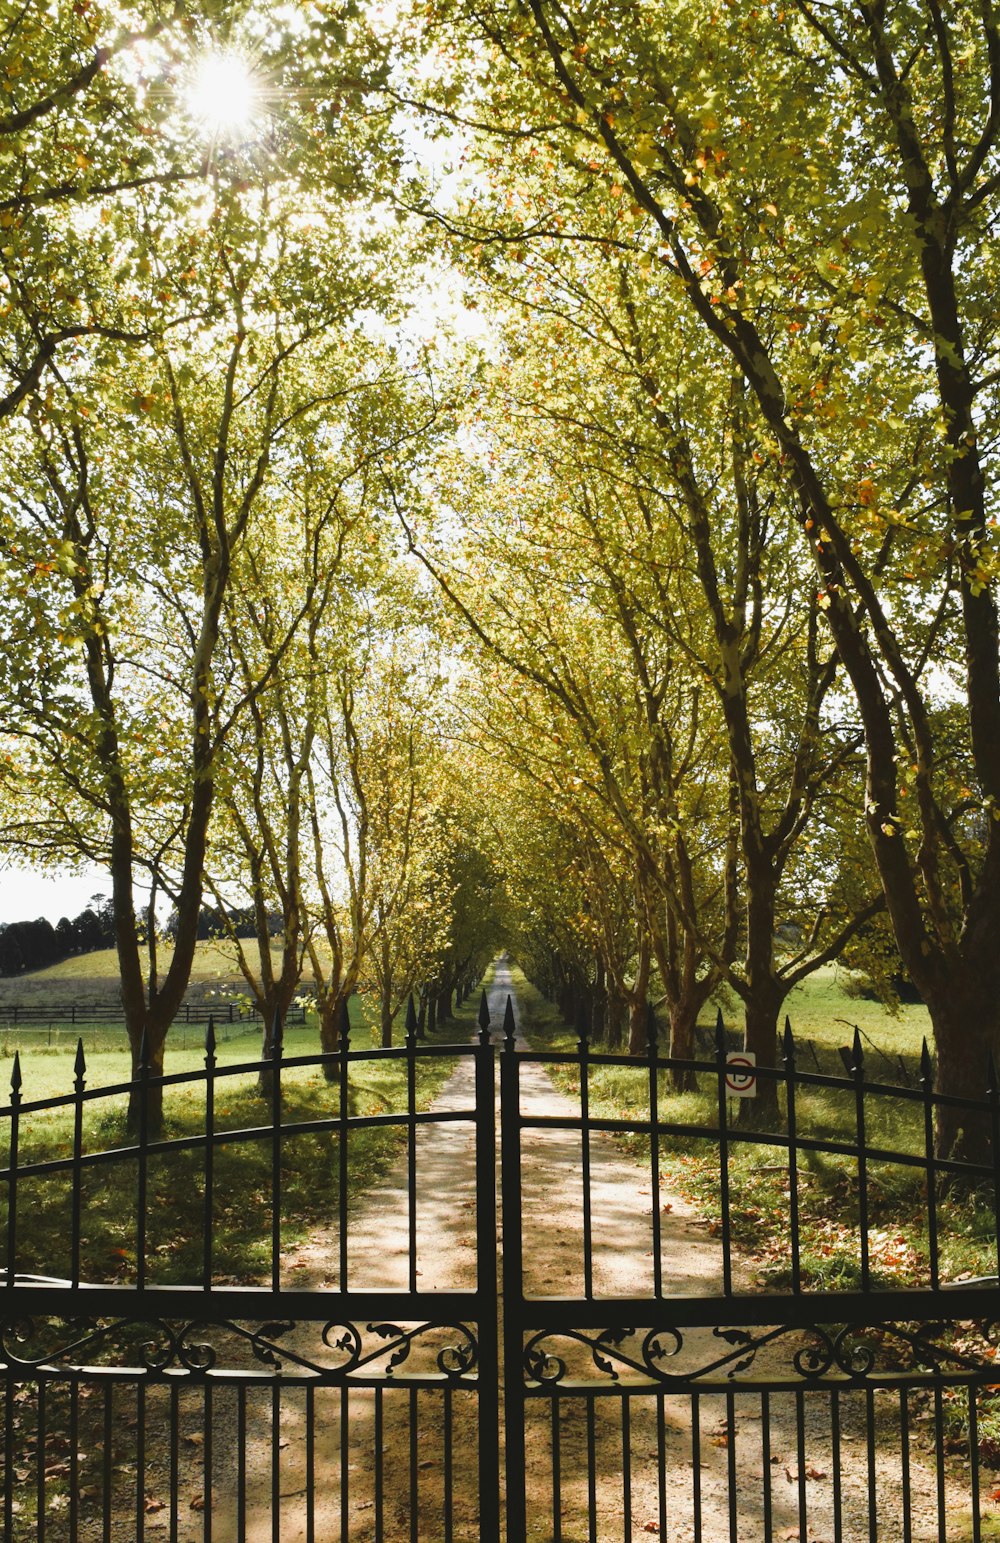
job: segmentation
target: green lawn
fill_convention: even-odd
[[[265,1279],[270,1261],[272,1176],[275,1144],[269,1104],[258,1094],[256,1072],[234,1070],[259,1055],[259,1031],[219,1045],[214,1107],[216,1132],[255,1130],[254,1136],[215,1146],[212,1273],[216,1279],[244,1283]],[[316,1226],[336,1218],[339,1198],[339,1135],[336,1128],[297,1131],[295,1127],[339,1117],[340,1091],[315,1065],[284,1070],[280,1147],[282,1248],[286,1250]],[[206,1168],[204,1146],[150,1155],[145,1255],[151,1282],[197,1282],[204,1267],[202,1224]],[[135,1219],[139,1167],[133,1155],[82,1171],[81,1273],[85,1280],[135,1280],[138,1237]],[[20,1179],[17,1269],[64,1277],[70,1266],[70,1173],[64,1170]],[[406,1061],[376,1052],[363,1002],[351,1003],[352,1047],[372,1053],[350,1063],[348,1113],[352,1116],[387,1115],[406,1110]],[[402,1124],[352,1128],[348,1140],[348,1202],[351,1206],[383,1175],[406,1142]],[[24,1112],[20,1122],[19,1166],[72,1155],[73,1106],[57,1111]],[[57,1098],[72,1091],[73,1045],[68,1040],[65,1049],[22,1054],[24,1101]],[[131,1145],[125,1128],[126,1096],[119,1093],[84,1104],[82,1151],[90,1154]],[[165,1089],[165,1137],[169,1142],[199,1137],[205,1131],[205,1083],[199,1080]],[[426,1109],[454,1066],[454,1057],[443,1053],[416,1057],[415,1107]],[[128,1077],[128,1058],[121,1029],[122,1047],[87,1055],[86,1088],[110,1086]],[[468,1040],[473,1032],[477,1002],[471,1000],[435,1037],[436,1046]],[[318,1053],[315,1024],[286,1032],[285,1058]],[[193,1047],[174,1051],[168,1038],[167,1074],[200,1070],[204,1054]],[[0,1165],[9,1161],[9,1120],[0,1129]],[[7,1243],[0,1233],[0,1260]]]

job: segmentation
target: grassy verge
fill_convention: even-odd
[[[859,1165],[855,1157],[802,1151],[797,1156],[801,1279],[810,1290],[850,1290],[861,1286]],[[730,1237],[761,1289],[782,1289],[791,1283],[789,1158],[784,1144],[742,1140],[734,1129],[728,1151]],[[872,1287],[928,1285],[930,1249],[924,1171],[899,1162],[867,1163],[868,1243]],[[692,1133],[661,1138],[660,1159],[665,1188],[695,1205],[714,1233],[721,1230],[720,1147],[707,1133],[718,1125],[718,1085],[714,1076],[703,1076],[698,1092],[674,1093],[662,1073],[657,1084],[660,1119],[689,1127]],[[940,1273],[943,1280],[997,1272],[993,1195],[955,1191],[937,1199]],[[852,1144],[858,1139],[857,1111],[853,1087],[838,1089],[799,1087],[796,1106],[798,1135]],[[867,1144],[897,1153],[919,1155],[925,1151],[922,1103],[868,1094],[864,1108]],[[643,1066],[592,1067],[589,1078],[590,1111],[596,1118],[648,1119],[648,1070]],[[526,1034],[538,1049],[573,1050],[577,1040],[553,1007],[517,971],[513,972]],[[554,1082],[571,1097],[579,1091],[576,1066],[552,1067]],[[619,1136],[620,1145],[645,1161],[649,1157],[647,1135]],[[843,1066],[833,1048],[818,1046],[823,1072],[843,1076]],[[895,1053],[916,1060],[920,1044],[897,1037]],[[786,1131],[784,1112],[773,1132],[780,1138]],[[735,1123],[738,1111],[731,1100],[728,1114]],[[870,1075],[889,1077],[875,1065]]]
[[[260,1055],[256,1035],[220,1045],[214,1104],[216,1132],[252,1132],[214,1147],[212,1273],[216,1282],[255,1283],[269,1275],[275,1138],[269,1105],[257,1092],[255,1071],[236,1069]],[[340,1112],[339,1085],[326,1081],[321,1067],[288,1067],[282,1077],[281,1133],[278,1151],[282,1251],[292,1248],[317,1226],[335,1222],[339,1205],[339,1134],[336,1128],[306,1129],[311,1122],[336,1120]],[[144,1252],[150,1284],[196,1283],[205,1269],[204,1214],[206,1167],[204,1148],[151,1153],[147,1165],[147,1221]],[[90,1281],[134,1281],[140,1241],[135,1222],[139,1167],[133,1156],[82,1169],[81,1276]],[[21,1178],[18,1184],[17,1270],[65,1278],[71,1272],[71,1173],[60,1171]],[[350,1064],[348,1113],[352,1116],[389,1115],[407,1109],[406,1062],[375,1052]],[[385,1173],[406,1143],[403,1124],[352,1128],[348,1141],[348,1207],[353,1206]],[[26,1113],[20,1125],[19,1166],[67,1157],[73,1150],[73,1108]],[[113,1095],[84,1105],[82,1152],[108,1152],[127,1145],[125,1096]],[[165,1090],[165,1140],[181,1142],[205,1133],[205,1083],[202,1079]],[[23,1055],[25,1100],[55,1098],[72,1090],[72,1055]],[[426,1110],[454,1067],[454,1057],[439,1052],[415,1058],[416,1109]],[[128,1077],[128,1053],[122,1048],[88,1057],[86,1087],[97,1089]],[[477,1003],[471,1000],[427,1043],[430,1048],[467,1040],[473,1032]],[[319,1048],[314,1026],[287,1031],[285,1057],[316,1054]],[[204,1055],[194,1050],[171,1053],[168,1041],[167,1073],[201,1069]],[[352,1003],[352,1049],[367,1047],[371,1038],[362,1003]],[[9,1131],[4,1122],[0,1163],[7,1165]]]

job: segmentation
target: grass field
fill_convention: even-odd
[[[729,1217],[732,1240],[764,1289],[785,1289],[792,1280],[789,1235],[790,1192],[784,1109],[774,1127],[775,1143],[739,1137],[735,1103],[731,1101],[732,1130],[727,1159],[730,1194]],[[859,1167],[856,1156],[799,1151],[796,1196],[799,1208],[801,1281],[808,1289],[855,1290],[861,1283],[861,1225]],[[872,1287],[928,1285],[930,1248],[924,1168],[871,1160],[867,1164],[868,1250]],[[721,1231],[722,1206],[720,1145],[709,1133],[719,1124],[718,1083],[713,1074],[704,1075],[698,1092],[673,1093],[663,1073],[658,1080],[659,1119],[687,1127],[689,1132],[660,1139],[660,1163],[665,1187],[695,1204],[713,1232]],[[855,1022],[891,1057],[901,1057],[908,1076],[915,1076],[927,1018],[923,1009],[909,1009],[897,1021],[878,1011],[876,1004],[836,998],[836,982],[830,975],[803,991],[792,1020],[800,1043],[810,1036],[824,1074],[845,1077],[837,1046],[850,1042]],[[988,1196],[956,1189],[936,1199],[941,1279],[997,1273],[996,1224],[991,1186]],[[866,1144],[890,1152],[922,1156],[926,1150],[922,1101],[868,1093],[865,1098]],[[798,1088],[797,1127],[799,1136],[854,1145],[858,1136],[856,1092],[846,1081],[843,1089]],[[602,1118],[648,1119],[648,1071],[630,1066],[592,1066],[587,1080],[591,1114]],[[563,1024],[556,1009],[514,971],[526,1034],[539,1049],[573,1050],[576,1034]],[[552,1067],[553,1080],[572,1097],[580,1092],[578,1065]],[[649,1161],[649,1136],[640,1133],[617,1138],[643,1161]],[[889,1085],[892,1065],[869,1052],[867,1076]],[[838,1007],[851,1026],[823,1014],[822,1003]],[[800,1047],[799,1063],[807,1072],[816,1068]]]
[[[270,1267],[272,1185],[275,1145],[270,1106],[257,1090],[257,1034],[220,1044],[214,1099],[215,1132],[252,1131],[251,1136],[214,1145],[212,1276],[217,1281],[252,1284],[266,1278]],[[73,1045],[68,1035],[66,1048],[24,1053],[22,1057],[24,1110],[20,1119],[18,1165],[59,1162],[62,1168],[18,1178],[17,1271],[66,1277],[70,1274],[73,1101],[56,1111],[32,1109],[30,1105],[72,1092]],[[175,1144],[168,1152],[151,1155],[146,1165],[147,1217],[144,1254],[150,1283],[197,1283],[205,1267],[203,1225],[206,1164],[204,1146],[195,1144],[206,1128],[206,1086],[202,1077],[164,1090],[165,1140]],[[139,1238],[135,1220],[140,1166],[126,1128],[126,1094],[119,1092],[83,1104],[80,1151],[91,1154],[128,1148],[121,1158],[81,1169],[82,1217],[80,1263],[84,1280],[134,1282]],[[314,1064],[283,1070],[280,1152],[282,1252],[337,1214],[339,1199],[339,1135],[336,1128],[303,1128],[338,1119],[340,1091]],[[350,1063],[348,1110],[350,1116],[391,1115],[408,1107],[406,1060],[372,1050],[370,1025],[363,1001],[351,1003],[352,1048],[370,1053]],[[384,1174],[406,1142],[403,1125],[352,1127],[348,1143],[348,1205],[352,1205]],[[415,1057],[415,1106],[425,1110],[453,1068],[455,1057],[443,1053]],[[85,1078],[88,1091],[116,1084],[129,1076],[123,1029],[120,1048],[88,1055]],[[441,1046],[470,1039],[477,1003],[471,1000],[431,1043]],[[286,1032],[284,1057],[315,1056],[320,1048],[314,1024]],[[167,1041],[167,1074],[199,1071],[205,1058],[199,1049],[172,1051]],[[10,1122],[0,1120],[0,1167],[9,1164]],[[0,1259],[7,1245],[0,1231]]]

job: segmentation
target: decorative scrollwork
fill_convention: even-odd
[[[279,1377],[341,1382],[357,1375],[370,1382],[389,1378],[406,1362],[408,1375],[461,1381],[473,1371],[479,1357],[476,1337],[469,1325],[426,1322],[406,1324],[276,1320],[260,1323],[221,1319],[178,1323],[121,1316],[87,1320],[72,1320],[40,1315],[36,1318],[21,1316],[0,1322],[0,1367],[19,1372],[85,1368],[98,1377],[104,1369],[127,1370],[151,1379],[180,1370],[198,1378],[222,1370],[259,1376],[262,1367]]]
[[[735,1381],[752,1369],[755,1380],[786,1382],[790,1374],[811,1385],[829,1382],[863,1385],[874,1379],[954,1371],[996,1378],[995,1345],[990,1325],[946,1323],[899,1324],[894,1322],[872,1325],[781,1325],[757,1328],[722,1327],[681,1330],[668,1324],[643,1332],[616,1326],[588,1332],[571,1328],[539,1330],[526,1339],[523,1355],[525,1377],[535,1384],[556,1385],[569,1376],[586,1379],[588,1365],[610,1381],[629,1380],[676,1388]],[[730,1347],[721,1353],[714,1348],[721,1339]]]

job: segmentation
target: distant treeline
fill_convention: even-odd
[[[90,904],[74,918],[62,918],[54,926],[46,917],[0,925],[0,978],[46,968],[67,958],[115,946],[112,899],[95,896]],[[230,930],[221,911],[214,907],[204,907],[200,915],[198,937],[203,940],[227,936]],[[229,913],[229,920],[238,936],[251,937],[256,935],[251,911],[235,909]],[[171,937],[176,918],[170,917],[164,927],[165,936]],[[275,932],[281,930],[281,918],[276,916],[273,920]]]
[[[44,968],[71,956],[114,946],[114,927],[111,900],[95,896],[90,904],[74,918],[62,918],[55,926],[45,917],[0,925],[0,976],[9,976]]]

